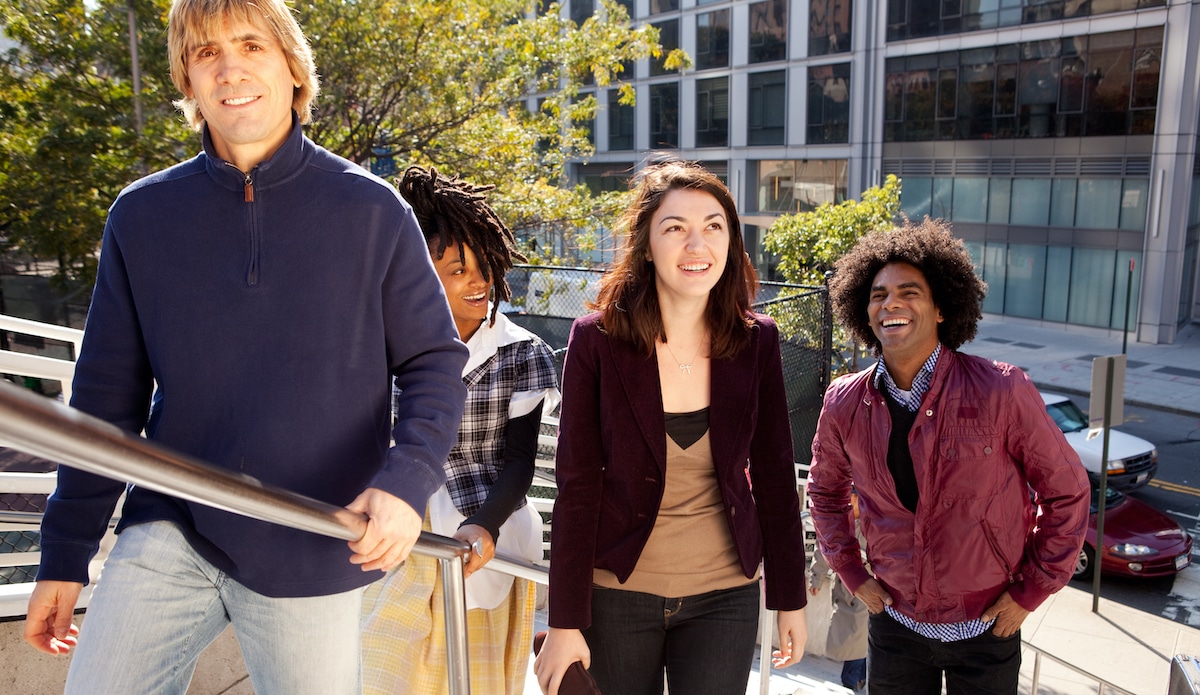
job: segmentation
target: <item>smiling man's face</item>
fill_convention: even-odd
[[[286,139],[291,129],[292,99],[297,82],[291,73],[283,48],[263,21],[248,21],[226,17],[217,35],[204,37],[198,45],[188,47],[186,56],[189,85],[187,95],[195,100],[204,118],[218,156],[246,172],[273,154]]]
[[[934,302],[932,292],[924,275],[919,269],[908,263],[898,262],[885,265],[872,280],[868,309],[868,318],[873,332],[880,342],[885,361],[890,364],[899,360],[926,359],[938,345],[938,326],[943,320],[942,314]]]

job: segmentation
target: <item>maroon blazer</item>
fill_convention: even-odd
[[[610,569],[622,583],[630,576],[653,528],[664,490],[667,440],[657,362],[626,341],[613,339],[601,331],[600,314],[589,314],[573,324],[563,375],[562,403],[556,465],[558,495],[553,512],[548,623],[557,628],[584,628],[590,625],[593,568]],[[755,313],[751,342],[734,358],[711,361],[710,443],[728,521],[745,576],[751,577],[763,561],[768,608],[791,611],[806,606],[805,560],[790,428],[782,371],[778,330],[772,319]]]

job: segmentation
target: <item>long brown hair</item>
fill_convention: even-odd
[[[658,300],[654,266],[648,259],[651,220],[668,192],[681,189],[701,191],[712,195],[721,205],[728,221],[729,253],[724,273],[710,292],[704,315],[710,335],[710,356],[715,359],[731,357],[748,342],[753,321],[748,313],[757,288],[756,273],[746,253],[739,219],[732,195],[720,179],[697,163],[669,160],[651,164],[642,169],[633,181],[634,199],[618,221],[617,230],[623,237],[619,256],[613,268],[601,281],[598,296],[592,307],[602,313],[604,329],[611,336],[632,342],[648,355],[653,354],[657,339],[666,339]]]

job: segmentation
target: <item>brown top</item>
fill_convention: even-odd
[[[704,436],[684,450],[668,435],[664,493],[653,529],[629,579],[622,585],[611,571],[594,569],[593,581],[597,586],[652,594],[670,598],[690,596],[744,585],[753,581],[743,574],[729,526],[725,518],[725,509],[716,477],[708,434],[706,430]]]

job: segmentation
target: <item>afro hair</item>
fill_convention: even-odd
[[[880,353],[880,344],[869,323],[868,307],[873,279],[883,267],[892,263],[908,263],[921,271],[929,284],[935,306],[939,309],[944,320],[938,327],[939,341],[953,350],[975,338],[978,320],[982,318],[982,304],[987,285],[977,276],[970,256],[961,240],[953,237],[949,225],[943,221],[927,218],[919,223],[908,222],[889,230],[872,232],[862,237],[850,251],[836,262],[835,271],[829,282],[830,297],[835,316],[856,341],[869,347],[876,356]]]

